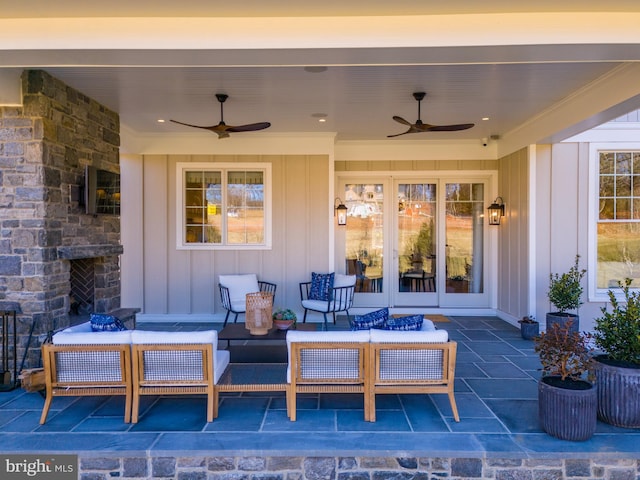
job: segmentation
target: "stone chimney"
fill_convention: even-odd
[[[81,205],[79,192],[84,183],[85,166],[89,165],[119,173],[119,115],[41,70],[24,71],[22,78],[23,107],[0,107],[0,276],[0,309],[18,310],[18,367],[40,367],[40,340],[49,332],[70,325],[71,261],[80,258],[94,258],[96,273],[93,311],[108,312],[120,307],[120,279],[119,256],[122,252],[119,216],[87,215]]]

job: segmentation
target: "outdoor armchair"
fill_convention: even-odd
[[[323,314],[325,330],[328,323],[327,314],[331,313],[333,317],[333,323],[336,324],[336,312],[345,311],[349,316],[349,310],[352,306],[355,292],[356,276],[350,275],[334,274],[332,286],[328,286],[326,289],[320,288],[320,292],[314,284],[314,280],[321,274],[314,274],[311,282],[304,282],[299,285],[300,289],[301,303],[304,310],[303,322],[305,324],[308,310],[319,312]]]
[[[250,293],[263,292],[272,293],[274,300],[277,286],[273,283],[258,280],[256,274],[240,274],[236,275],[219,275],[219,286],[221,301],[223,308],[227,310],[224,322],[224,326],[226,326],[231,313],[235,314],[234,323],[237,323],[238,314],[246,313],[246,295]]]

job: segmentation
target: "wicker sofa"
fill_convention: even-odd
[[[229,352],[217,349],[218,339],[216,330],[192,332],[160,332],[131,330],[112,332],[93,332],[87,322],[54,334],[51,341],[43,345],[43,363],[45,375],[46,395],[40,423],[44,425],[54,397],[63,396],[86,396],[119,395],[124,396],[124,423],[138,422],[140,397],[146,395],[175,395],[200,393],[207,395],[207,421],[211,422],[217,416],[218,392],[216,385],[229,363]]]
[[[297,395],[301,393],[363,393],[365,421],[376,421],[376,394],[407,393],[421,393],[425,394],[440,393],[447,394],[455,421],[460,421],[454,395],[454,383],[457,343],[448,339],[448,333],[444,330],[436,330],[432,322],[425,320],[422,331],[388,331],[375,329],[345,332],[316,332],[288,331],[287,336],[289,363],[287,373],[287,412],[291,422],[296,420]]]

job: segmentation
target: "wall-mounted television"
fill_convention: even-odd
[[[120,215],[120,201],[121,197],[120,182],[120,174],[104,170],[91,166],[87,166],[85,170],[84,200],[86,213],[94,215],[102,214],[111,215]]]

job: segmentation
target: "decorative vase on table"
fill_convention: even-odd
[[[279,309],[274,312],[272,317],[274,326],[279,330],[288,330],[296,325],[297,318],[296,313],[289,309]]]

